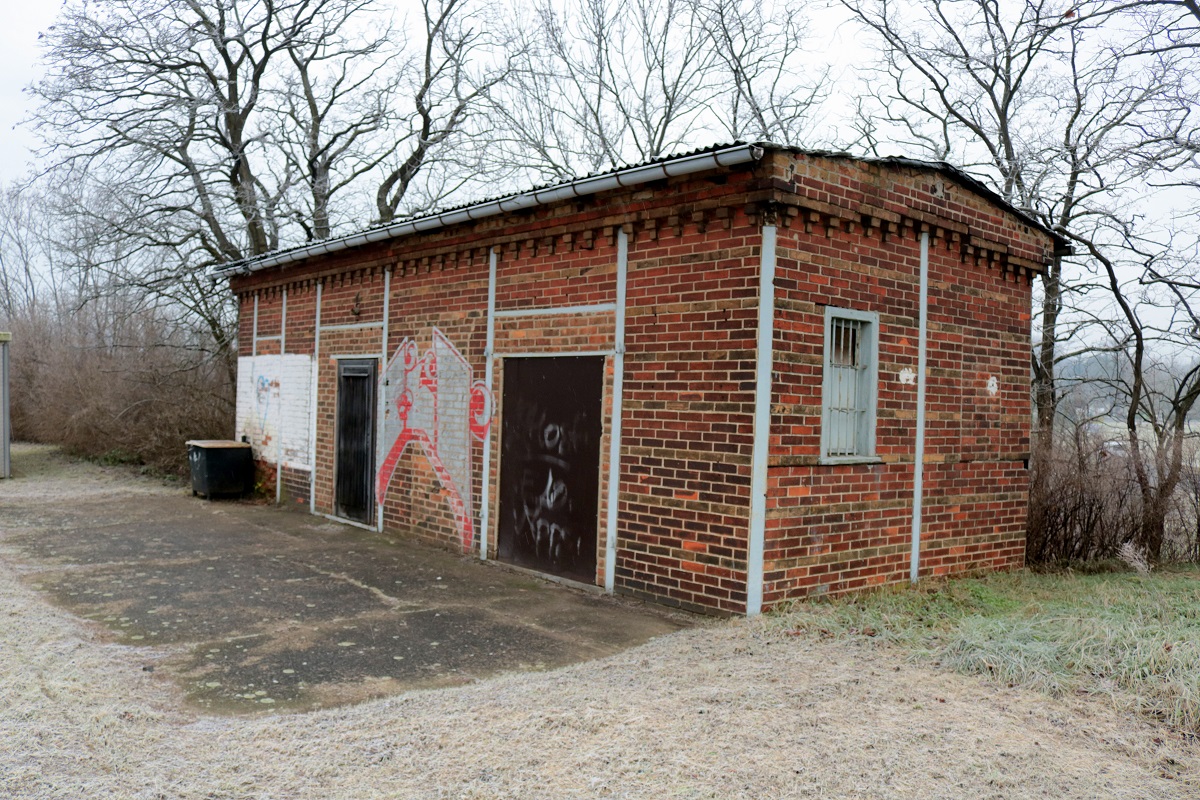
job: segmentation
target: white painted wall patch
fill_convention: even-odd
[[[281,455],[285,466],[309,469],[311,427],[309,423],[311,390],[313,375],[311,356],[302,354],[285,354],[238,358],[236,437],[246,436],[254,448],[255,458],[274,464]],[[282,430],[282,442],[276,442],[276,437]]]
[[[906,385],[915,385],[916,381],[916,372],[909,368],[903,368],[898,374],[898,378],[901,384]]]
[[[993,397],[997,395],[999,391],[999,379],[995,376],[989,376],[987,382],[987,392]]]

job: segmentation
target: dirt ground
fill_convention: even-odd
[[[169,648],[122,640],[107,627],[56,606],[7,541],[23,524],[15,512],[32,501],[150,503],[181,491],[93,466],[64,463],[36,482],[0,481],[0,796],[22,798],[620,798],[1200,798],[1200,747],[1087,697],[1056,699],[911,665],[898,653],[871,645],[771,635],[767,626],[739,621],[694,626],[609,656],[549,671],[512,672],[449,688],[405,691],[351,705],[302,712],[269,710],[250,715],[217,715],[197,709],[160,664]]]

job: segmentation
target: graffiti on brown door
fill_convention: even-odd
[[[500,557],[547,572],[575,576],[591,582],[595,574],[603,358],[592,357],[506,358],[504,365],[504,392],[498,545]]]

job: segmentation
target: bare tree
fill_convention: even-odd
[[[0,328],[9,323],[12,319],[28,309],[35,308],[41,298],[44,282],[38,266],[42,259],[41,239],[36,235],[41,215],[37,207],[38,201],[31,190],[11,184],[0,191]]]
[[[47,153],[87,174],[121,175],[140,201],[140,214],[164,220],[173,234],[150,242],[182,251],[190,262],[218,263],[261,254],[292,238],[286,227],[298,221],[308,238],[329,236],[332,195],[378,165],[397,146],[365,141],[394,123],[399,78],[391,71],[398,54],[390,39],[392,31],[375,0],[287,0],[262,4],[251,0],[111,0],[105,4],[70,3],[47,38],[48,77],[32,89],[43,105],[34,119],[47,140]],[[309,201],[298,205],[289,198],[297,184],[306,187]],[[297,205],[306,212],[297,220]]]
[[[429,208],[475,177],[473,172],[452,177],[456,156],[445,151],[468,147],[466,125],[487,99],[491,90],[511,73],[515,51],[502,52],[496,40],[486,32],[498,24],[470,6],[468,0],[421,0],[422,22],[419,53],[412,57],[403,73],[400,94],[411,99],[411,108],[401,116],[392,142],[380,155],[386,168],[375,195],[379,222],[391,222],[406,201],[411,209]],[[426,192],[414,201],[411,194],[418,176],[428,169],[432,158],[443,168],[425,186]],[[477,67],[479,61],[491,62],[491,66]],[[477,140],[482,138],[478,127],[474,132]],[[510,47],[514,43],[500,39],[501,43]]]
[[[1133,532],[1138,528],[1140,513],[1140,494],[1131,477],[1130,465],[1123,455],[1126,450],[1110,441],[1101,414],[1066,415],[1051,453],[1043,453],[1037,480],[1032,485],[1027,537],[1027,560],[1031,563],[1072,563],[1117,556],[1121,546],[1131,541]]]
[[[88,227],[92,220],[63,211],[59,192],[79,188],[38,185],[6,188],[0,198],[0,328],[14,332],[11,395],[14,432],[21,438],[53,442],[80,454],[126,458],[177,471],[183,464],[183,439],[224,435],[232,418],[232,383],[205,328],[181,306],[116,283],[104,270],[89,265],[121,258]],[[71,205],[82,198],[95,206],[104,197],[70,197]]]
[[[510,24],[523,46],[509,80],[494,96],[490,111],[495,121],[493,167],[498,171],[518,169],[544,180],[559,180],[619,164],[653,159],[685,147],[705,145],[722,138],[770,139],[797,145],[808,136],[811,111],[826,95],[826,71],[822,65],[806,69],[803,4],[771,4],[770,0],[586,0],[579,6],[536,0],[528,18],[518,15]]]
[[[326,239],[333,233],[333,196],[354,185],[388,158],[400,144],[397,140],[387,141],[387,134],[400,122],[401,84],[398,65],[402,52],[390,22],[374,8],[374,0],[341,4],[329,14],[315,19],[310,27],[288,44],[285,51],[291,66],[271,88],[267,113],[275,118],[274,142],[280,149],[291,173],[299,177],[306,190],[303,200],[289,200],[289,216],[302,228],[307,239]]]
[[[377,212],[381,221],[392,219],[403,201],[419,208],[458,184],[433,175],[421,188],[442,187],[414,195],[414,182],[461,130],[472,109],[505,70],[472,71],[471,59],[487,60],[480,22],[463,0],[425,0],[423,26],[409,43],[401,40],[379,0],[109,0],[99,3],[70,0],[45,40],[46,78],[30,89],[41,102],[33,121],[45,140],[54,180],[78,187],[79,201],[72,210],[101,246],[94,251],[120,258],[86,265],[113,278],[98,285],[133,288],[162,303],[175,303],[207,327],[232,370],[234,334],[227,290],[206,280],[205,268],[263,254],[298,241],[326,238],[341,224],[361,228]]]
[[[492,108],[501,131],[497,161],[527,168],[544,178],[560,179],[626,161],[654,158],[684,144],[712,93],[705,80],[715,58],[698,23],[696,8],[686,0],[586,0],[578,6],[561,7],[550,0],[535,0],[531,19],[516,19],[514,35],[525,45],[506,90],[496,95]]]
[[[1141,24],[1141,33],[1145,36],[1140,45],[1149,52],[1158,52],[1200,49],[1200,3],[1195,0],[1130,0],[1129,2],[1112,4],[1106,9],[1107,13],[1131,15]]]
[[[272,133],[264,124],[263,106],[291,46],[298,46],[336,10],[333,2],[312,3],[302,0],[266,4],[232,0],[172,2],[165,0],[112,0],[103,4],[68,3],[45,41],[46,78],[30,88],[41,103],[34,122],[46,141],[46,155],[55,159],[55,178],[78,188],[80,202],[70,211],[97,237],[98,251],[120,259],[84,264],[81,268],[106,271],[114,280],[99,283],[110,288],[127,286],[161,299],[176,301],[206,324],[232,365],[230,314],[223,288],[210,285],[199,273],[207,266],[264,253],[280,245],[282,200],[298,178],[286,161],[271,156]]]
[[[729,138],[765,140],[785,144],[811,144],[814,140],[812,113],[827,97],[831,90],[828,67],[805,59],[810,38],[807,34],[807,22],[800,4],[769,5],[763,0],[696,0],[699,19],[717,59],[714,69],[714,82],[718,89],[714,112],[720,126]]]
[[[920,5],[879,0],[841,0],[883,47],[883,66],[868,71],[877,94],[860,105],[858,144],[876,150],[895,141],[933,158],[954,160],[991,181],[1005,198],[1035,214],[1052,229],[1079,234],[1093,218],[1125,203],[1121,190],[1143,186],[1147,163],[1162,167],[1184,157],[1177,141],[1190,112],[1179,57],[1109,44],[1129,38],[1125,20],[1100,3],[1082,3],[1068,10],[1046,0],[1007,5],[990,0],[938,0]],[[1072,354],[1062,350],[1079,327],[1061,318],[1073,294],[1090,290],[1071,281],[1061,252],[1041,276],[1040,331],[1033,359],[1038,451],[1051,452],[1060,391],[1056,377],[1058,365]]]
[[[42,316],[70,316],[77,310],[78,298],[89,294],[95,276],[86,271],[75,269],[81,259],[64,244],[79,241],[77,218],[63,212],[63,187],[44,182],[32,184],[11,184],[0,189],[0,327]]]
[[[1122,345],[1116,351],[1119,365],[1109,380],[1121,399],[1129,458],[1141,498],[1141,515],[1135,539],[1152,560],[1159,560],[1163,551],[1165,528],[1175,492],[1185,472],[1184,454],[1189,422],[1200,401],[1200,287],[1195,276],[1200,273],[1200,261],[1185,257],[1182,264],[1167,265],[1180,254],[1170,243],[1156,242],[1136,235],[1129,221],[1109,218],[1104,225],[1122,245],[1098,246],[1099,235],[1073,237],[1102,269],[1118,314],[1104,324],[1110,338]],[[1133,262],[1121,265],[1121,257]]]
[[[1200,563],[1200,434],[1192,436],[1189,447],[1185,449],[1182,474],[1179,490],[1177,497],[1174,548],[1172,554],[1180,560]]]

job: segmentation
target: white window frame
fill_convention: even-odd
[[[876,423],[878,392],[879,313],[826,306],[822,368],[822,414],[820,452],[820,464],[875,463],[880,461],[876,454]],[[856,453],[830,455],[832,425],[831,420],[833,386],[831,365],[833,352],[833,332],[835,319],[865,323],[860,329],[859,356],[865,364],[859,389],[865,400],[865,412],[856,432]]]

